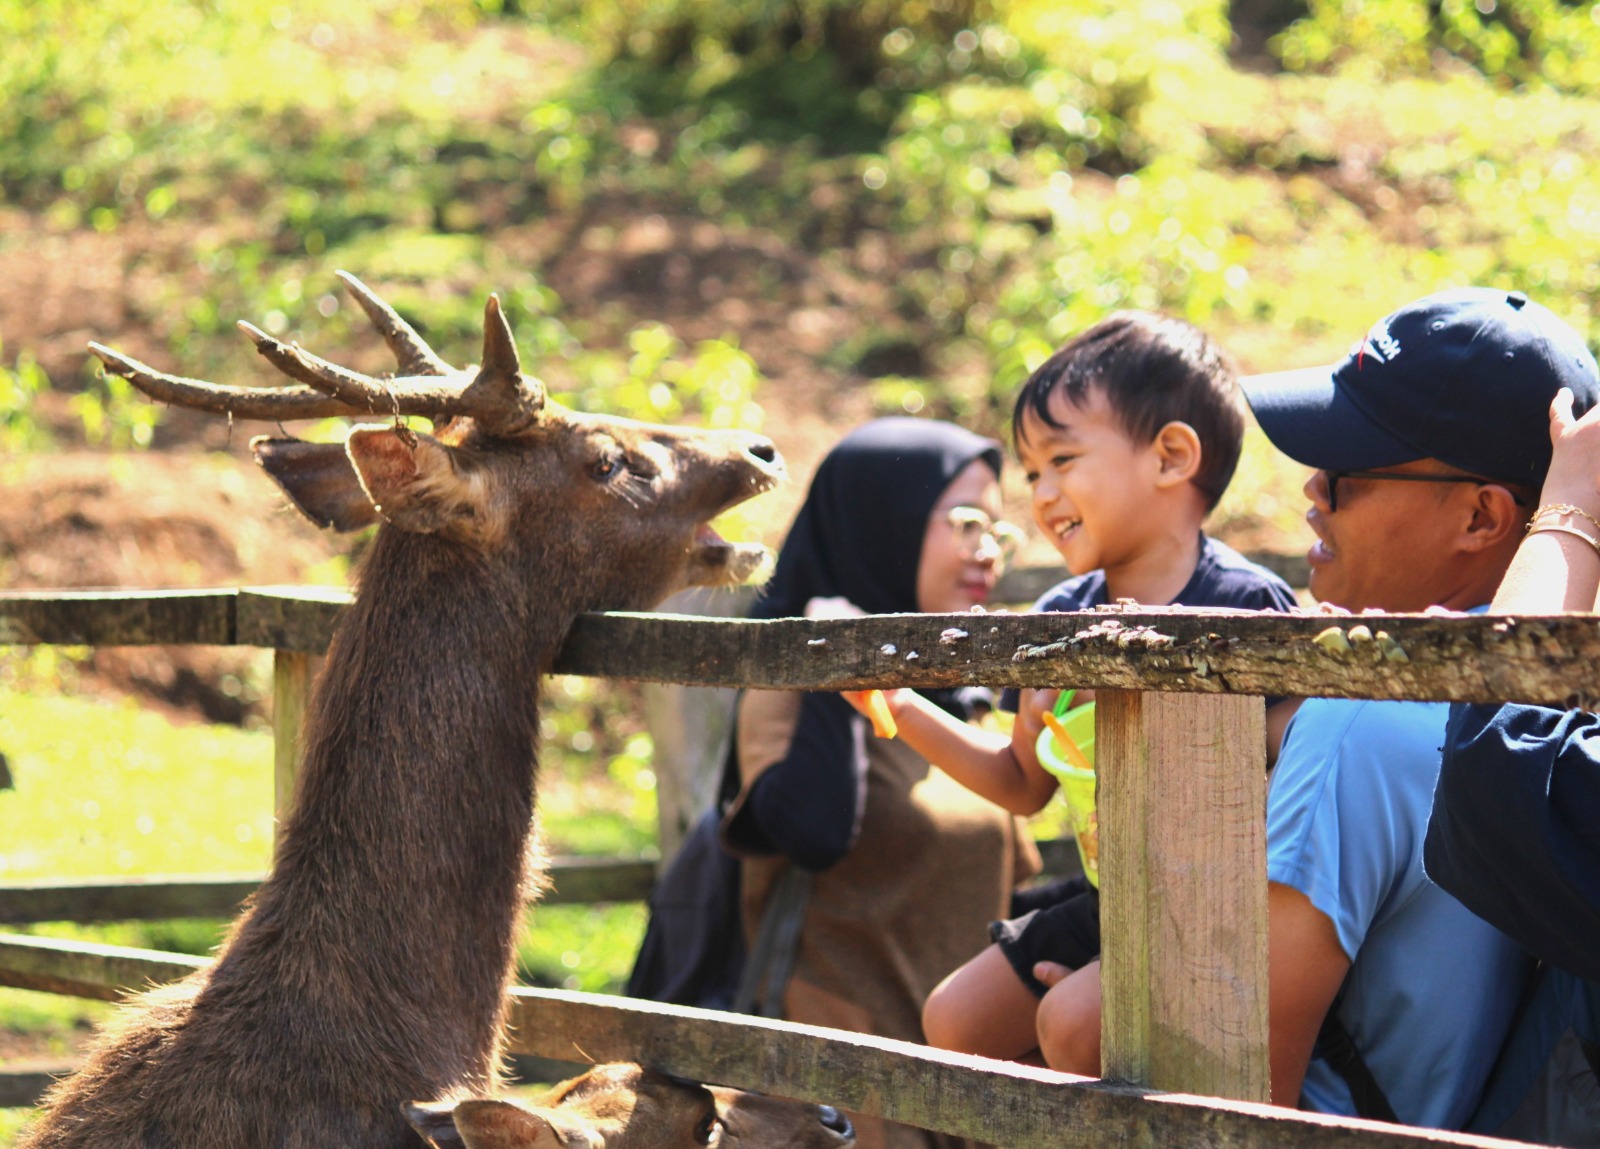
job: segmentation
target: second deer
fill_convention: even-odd
[[[686,1082],[627,1062],[596,1066],[578,1077],[556,1085],[532,1106],[505,1099],[472,1098],[437,1104],[407,1105],[407,1119],[437,1149],[702,1149],[849,1149],[855,1135],[849,1119],[832,1107],[798,1103],[722,1087]]]
[[[402,378],[376,378],[346,370],[244,325],[265,357],[296,382],[280,389],[221,386],[162,373],[95,344],[92,351],[154,399],[238,418],[276,420],[360,415],[394,422],[354,427],[342,445],[263,437],[251,443],[258,462],[314,521],[346,531],[382,520],[364,561],[357,597],[335,636],[308,711],[297,797],[281,833],[276,863],[208,969],[126,1005],[77,1073],[56,1087],[20,1145],[176,1149],[418,1146],[400,1106],[411,1099],[494,1091],[515,941],[528,888],[540,680],[572,622],[581,611],[647,608],[682,587],[743,582],[765,557],[762,547],[725,543],[707,524],[716,515],[780,482],[784,469],[771,442],[752,433],[680,429],[570,411],[546,399],[541,382],[522,372],[509,327],[494,296],[487,303],[482,366],[452,369],[388,306],[348,275],[345,282],[398,358]],[[402,414],[432,418],[432,435],[399,424]]]

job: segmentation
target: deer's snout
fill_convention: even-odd
[[[743,448],[745,455],[757,465],[759,469],[775,478],[784,477],[786,470],[784,462],[774,442],[765,436],[749,433]]]
[[[854,1139],[855,1132],[852,1124],[847,1116],[832,1106],[823,1105],[819,1107],[819,1118],[824,1127],[844,1139]]]

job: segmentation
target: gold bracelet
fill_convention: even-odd
[[[1530,517],[1528,531],[1532,532],[1533,525],[1542,518],[1554,515],[1577,515],[1587,520],[1596,530],[1600,530],[1600,520],[1577,505],[1566,503],[1554,503],[1540,506]]]
[[[1586,532],[1574,527],[1559,524],[1537,525],[1527,533],[1531,535],[1537,533],[1562,533],[1578,537],[1591,546],[1598,556],[1600,553],[1600,539]]]

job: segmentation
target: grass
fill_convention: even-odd
[[[0,882],[44,878],[248,872],[267,868],[273,831],[270,733],[173,722],[134,704],[44,692],[25,659],[0,657],[0,700],[0,737],[16,786],[0,792]],[[647,746],[622,716],[608,720],[623,740],[617,753],[603,711],[616,705],[588,681],[555,679],[550,692],[559,704],[545,718],[548,768],[542,774],[541,816],[552,853],[640,854],[653,840],[654,805]],[[522,981],[604,993],[620,989],[643,931],[642,905],[544,907],[534,910],[517,958]],[[0,988],[0,1030],[29,1036],[41,1056],[65,1056],[74,1035],[105,1014],[103,1004]],[[218,921],[160,921],[92,926],[46,923],[21,932],[203,954],[216,945],[225,923]]]

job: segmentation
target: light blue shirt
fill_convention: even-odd
[[[1471,1116],[1531,972],[1530,962],[1513,943],[1431,882],[1422,871],[1422,849],[1437,778],[1448,708],[1445,704],[1315,699],[1305,701],[1288,729],[1269,791],[1267,821],[1268,879],[1300,890],[1335,925],[1340,945],[1353,962],[1339,1015],[1401,1122],[1445,1129],[1460,1128]],[[1319,1111],[1354,1116],[1349,1088],[1326,1063],[1313,1058],[1302,1086],[1306,1102]]]

